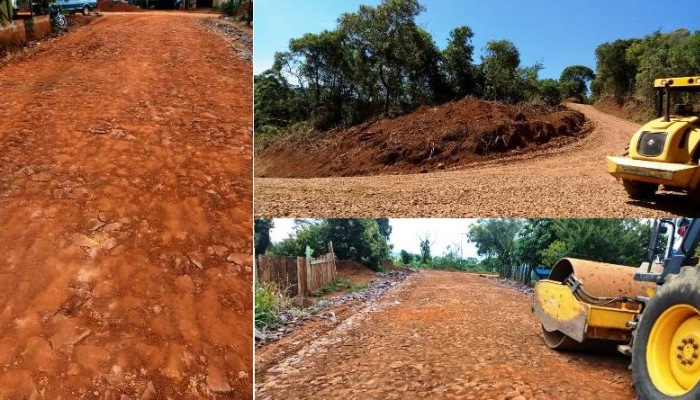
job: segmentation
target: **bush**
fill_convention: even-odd
[[[277,321],[279,311],[284,308],[289,306],[290,300],[285,291],[280,288],[277,284],[271,283],[263,285],[257,282],[255,284],[255,327],[258,329],[263,329]]]

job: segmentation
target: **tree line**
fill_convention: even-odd
[[[463,258],[459,244],[450,245],[440,257],[431,254],[432,243],[427,235],[417,237],[420,253],[413,254],[403,249],[393,261],[395,264],[421,268],[448,269],[497,272],[505,278],[510,278],[514,267],[525,266],[532,268],[553,266],[560,258],[570,257],[637,267],[644,259],[651,228],[647,221],[635,219],[482,219],[467,227],[467,240],[476,246],[479,258],[471,257]],[[296,220],[294,233],[278,243],[270,243],[269,232],[272,226],[272,219],[255,219],[255,234],[256,254],[271,254],[293,256],[304,256],[307,245],[318,255],[325,253],[328,242],[332,240],[337,259],[355,260],[375,270],[381,270],[383,263],[391,258],[389,240],[392,228],[388,219],[352,219]]]
[[[594,77],[593,70],[584,66],[571,66],[564,70],[559,80],[538,78],[543,65],[522,66],[518,48],[510,40],[491,40],[486,44],[478,64],[474,61],[473,30],[466,25],[452,29],[445,49],[439,49],[431,35],[416,23],[416,17],[426,9],[418,0],[383,0],[377,7],[361,5],[356,12],[344,13],[338,19],[336,28],[318,33],[309,33],[291,40],[287,51],[277,53],[272,67],[255,77],[255,134],[269,134],[299,122],[311,122],[314,128],[324,130],[337,126],[355,125],[374,117],[405,113],[420,105],[434,105],[468,96],[511,103],[540,99],[551,104],[557,104],[564,98],[585,99],[588,84]]]
[[[633,97],[649,111],[653,110],[654,101],[652,84],[654,79],[666,77],[681,76],[697,76],[700,72],[700,31],[691,32],[686,29],[679,29],[669,33],[654,32],[641,38],[618,40],[601,44],[595,49],[596,65],[596,75],[591,85],[592,94],[597,97],[611,97],[620,102]]]
[[[390,246],[388,242],[392,229],[387,218],[383,218],[377,219],[336,219],[314,220],[297,219],[294,223],[294,233],[278,243],[271,243],[270,238],[270,230],[275,226],[272,219],[256,219],[254,223],[254,230],[255,250],[256,254],[262,254],[292,256],[305,256],[307,245],[312,251],[312,256],[318,256],[325,253],[329,242],[332,242],[334,252],[337,258],[343,260],[354,260],[365,265],[373,270],[378,271],[382,269],[383,262],[389,259]]]

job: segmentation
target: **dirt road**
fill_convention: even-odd
[[[629,400],[634,398],[627,367],[629,359],[616,355],[591,355],[576,353],[558,353],[547,348],[540,337],[539,325],[530,309],[531,297],[490,278],[455,272],[428,271],[410,276],[404,283],[389,290],[379,301],[356,313],[294,354],[256,375],[257,399],[333,398],[356,399],[410,399],[414,398],[505,399],[586,399]]]
[[[638,125],[601,112],[591,106],[574,104],[570,106],[582,112],[595,124],[595,130],[588,137],[562,150],[547,151],[525,159],[493,162],[456,171],[421,174],[337,178],[287,179],[255,178],[255,216],[275,217],[479,217],[653,217],[673,214],[687,216],[698,215],[698,208],[683,195],[668,193],[658,194],[654,202],[630,202],[620,183],[606,173],[604,157],[612,151],[621,154]]]
[[[0,235],[0,399],[81,399],[250,398],[252,385],[251,284],[252,109],[251,64],[238,58],[234,43],[206,28],[202,20],[183,13],[108,14],[73,32],[46,42],[0,66]]]

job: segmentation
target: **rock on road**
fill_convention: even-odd
[[[546,400],[586,399],[595,400],[630,400],[634,398],[628,366],[629,359],[620,355],[594,355],[578,353],[560,353],[547,348],[540,335],[540,327],[530,308],[532,298],[491,278],[465,273],[438,271],[425,271],[408,278],[404,283],[389,290],[383,297],[347,319],[297,352],[256,375],[256,393],[258,399],[401,399],[424,398]]]
[[[0,232],[0,399],[81,399],[250,398],[252,382],[251,216],[252,210],[252,66],[237,56],[235,43],[205,27],[201,14],[142,12],[118,14],[107,13],[94,22],[14,56],[0,66]]]
[[[665,192],[658,194],[654,202],[636,202],[629,200],[621,184],[605,171],[605,156],[612,151],[621,154],[639,125],[604,113],[588,105],[570,104],[571,107],[584,113],[594,124],[594,131],[576,144],[555,152],[544,152],[540,155],[522,160],[502,160],[454,171],[423,174],[299,179],[255,178],[255,215],[263,217],[486,217],[659,217],[673,214],[687,216],[698,215],[698,207],[684,195]]]

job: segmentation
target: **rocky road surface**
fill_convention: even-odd
[[[252,67],[227,39],[201,24],[202,14],[142,13],[106,14],[89,25],[16,54],[0,67],[0,188],[0,399],[146,399],[251,398],[252,392],[251,214],[252,210]]]
[[[630,201],[621,184],[605,171],[605,156],[612,151],[621,154],[629,142],[629,138],[639,125],[604,113],[588,105],[570,104],[571,107],[584,113],[595,125],[594,131],[584,139],[566,148],[540,152],[517,159],[500,160],[459,170],[424,174],[299,179],[255,178],[255,215],[263,217],[542,217],[562,218],[567,217],[654,217],[674,215],[692,216],[700,215],[700,208],[684,195],[661,191],[652,202]]]
[[[256,368],[256,394],[258,399],[396,399],[431,398],[495,400],[550,400],[573,399],[630,400],[634,398],[627,358],[620,355],[596,355],[577,353],[559,353],[546,347],[540,335],[540,326],[531,310],[531,296],[494,278],[457,272],[425,271],[410,276],[405,282],[390,289],[377,301],[372,302],[329,330],[319,327],[316,335],[304,331],[304,336],[313,338],[300,348],[273,363],[263,362],[264,368]],[[266,346],[256,357],[273,357],[275,346],[291,346],[283,340]],[[294,341],[294,334],[287,340]]]

